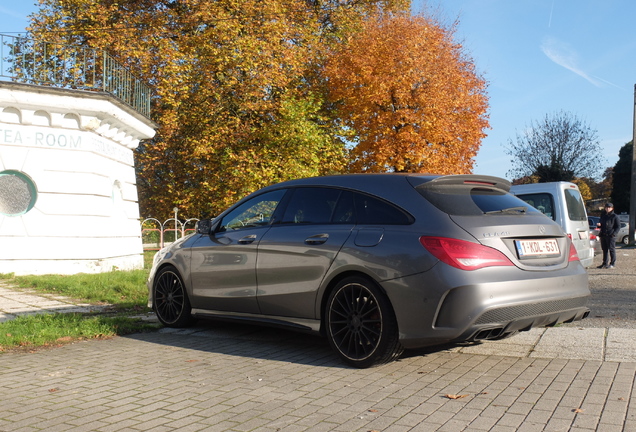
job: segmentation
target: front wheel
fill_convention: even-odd
[[[183,281],[175,267],[170,266],[164,268],[159,271],[154,280],[153,287],[153,306],[158,319],[163,324],[169,327],[186,327],[192,323],[191,307],[187,293]]]
[[[388,362],[398,357],[404,349],[399,342],[397,322],[393,310],[387,297],[374,283],[363,277],[349,277],[339,282],[331,293],[328,300],[326,312],[326,326],[329,343],[342,360],[351,365],[360,368],[364,368]]]
[[[628,245],[629,243],[629,236],[624,236],[622,240],[622,242],[624,245]]]

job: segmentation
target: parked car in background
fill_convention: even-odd
[[[592,216],[588,216],[588,222],[589,228],[590,230],[598,228],[600,223],[600,217]]]
[[[164,326],[185,327],[198,317],[241,320],[323,334],[341,360],[356,367],[367,367],[397,359],[404,348],[416,348],[450,342],[501,339],[532,328],[579,320],[589,313],[586,303],[590,294],[586,272],[571,241],[558,224],[509,193],[510,182],[496,177],[472,175],[440,176],[413,174],[360,174],[300,179],[273,185],[249,195],[213,219],[200,220],[196,232],[157,252],[148,282],[149,303]]]
[[[598,236],[600,232],[600,228],[597,226],[600,222],[600,217],[592,216],[588,216],[588,220],[589,234],[590,245],[593,250],[595,255],[601,252],[602,250],[600,243],[600,237]]]
[[[549,182],[531,184],[515,185],[511,186],[511,192],[559,224],[567,235],[571,238],[581,261],[584,267],[589,267],[593,264],[594,250],[590,243],[589,232],[589,221],[582,197],[577,185],[569,182]]]
[[[598,228],[594,228],[589,230],[589,234],[590,246],[593,250],[595,255],[603,251],[601,247],[599,233],[600,233],[600,229]]]
[[[629,245],[629,224],[624,222],[621,222],[621,227],[618,234],[617,235],[616,239],[617,243],[621,243],[625,245]],[[636,233],[635,235],[635,240],[636,238]]]

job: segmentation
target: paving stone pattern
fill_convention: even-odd
[[[85,342],[28,354],[0,354],[0,431],[373,431],[390,432],[413,431],[636,431],[636,398],[634,394],[636,363],[466,354],[449,350],[409,352],[398,361],[375,369],[357,370],[341,365],[324,339],[272,329],[214,324],[187,330],[169,330],[102,341]]]
[[[535,329],[502,341],[439,347],[404,354],[400,360],[378,368],[359,370],[345,367],[334,355],[323,338],[254,326],[203,322],[187,330],[164,329],[158,332],[85,342],[29,353],[0,353],[0,432],[61,431],[237,431],[289,432],[312,431],[360,432],[445,431],[454,432],[563,431],[636,432],[636,315],[634,305],[636,249],[622,250],[619,268],[609,271],[590,269],[590,285],[593,290],[592,318],[557,328]],[[27,290],[15,291],[0,283],[0,322],[24,314],[99,310],[95,306],[80,304],[58,296],[40,296]]]

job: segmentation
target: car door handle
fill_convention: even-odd
[[[250,244],[254,242],[256,240],[257,236],[253,234],[254,235],[249,235],[242,238],[238,240],[238,243],[241,244]]]
[[[329,236],[328,234],[319,234],[306,238],[305,243],[312,245],[324,244],[327,240],[328,240]]]

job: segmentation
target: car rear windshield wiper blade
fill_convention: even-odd
[[[486,214],[513,214],[526,213],[527,209],[527,207],[523,206],[518,206],[516,207],[512,207],[504,209],[490,211],[483,213]]]

